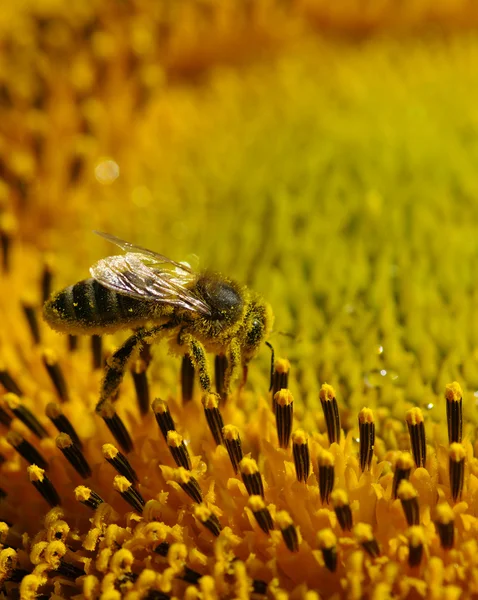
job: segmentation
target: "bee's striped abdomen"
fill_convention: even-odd
[[[55,330],[71,333],[101,333],[108,329],[114,330],[135,325],[142,325],[151,315],[151,306],[147,302],[121,295],[101,285],[94,279],[90,278],[79,282],[64,289],[50,298],[44,306],[44,318]]]

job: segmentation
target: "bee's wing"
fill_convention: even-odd
[[[139,246],[132,244],[113,235],[106,233],[97,231],[93,231],[93,233],[116,245],[126,252],[129,253],[137,253],[145,257],[147,257],[156,264],[164,264],[174,266],[183,270],[192,273],[192,271],[188,264],[179,263],[172,260],[163,255]]]
[[[182,308],[205,315],[211,315],[211,309],[205,302],[195,295],[190,286],[195,280],[197,276],[185,265],[172,261],[161,255],[134,246],[134,251],[121,255],[108,257],[97,262],[90,270],[92,277],[102,285],[118,293],[141,300],[159,302]],[[104,235],[108,240],[110,236]],[[128,243],[120,241],[123,245]]]

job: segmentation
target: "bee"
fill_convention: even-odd
[[[231,383],[257,353],[262,342],[266,340],[272,330],[273,316],[271,306],[257,294],[233,280],[211,271],[196,272],[186,263],[176,262],[162,255],[122,240],[106,233],[94,232],[123,250],[126,254],[110,256],[99,261],[90,268],[91,278],[80,281],[51,296],[45,303],[43,312],[44,320],[56,331],[72,334],[98,335],[116,332],[121,329],[133,329],[134,333],[117,349],[107,361],[96,410],[100,413],[105,402],[115,399],[128,363],[135,352],[145,343],[149,344],[161,338],[168,338],[173,351],[189,356],[197,372],[203,392],[211,392],[211,380],[206,356],[207,352],[225,356],[228,362],[224,376],[224,388],[226,395],[230,391]]]

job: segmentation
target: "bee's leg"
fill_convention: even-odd
[[[192,362],[194,367],[198,371],[200,386],[204,392],[211,392],[211,380],[210,378],[208,364],[205,351],[204,346],[191,335],[183,330],[181,330],[178,335],[178,344],[183,345],[187,347],[187,352]]]
[[[224,379],[224,396],[226,399],[230,392],[231,384],[237,377],[241,364],[241,348],[239,342],[234,338],[231,342],[226,353],[227,361],[227,366]]]
[[[139,329],[126,340],[121,347],[117,349],[107,361],[104,378],[101,385],[100,399],[96,407],[96,412],[100,412],[105,402],[110,399],[114,398],[123,378],[128,362],[135,351],[144,341],[151,342],[153,338],[163,330],[169,328],[174,327],[175,323],[166,323],[149,329]]]

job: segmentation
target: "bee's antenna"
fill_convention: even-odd
[[[271,391],[273,386],[274,365],[275,359],[275,352],[273,347],[270,343],[266,341],[265,343],[271,350],[271,359],[270,380],[270,386],[269,391]]]

